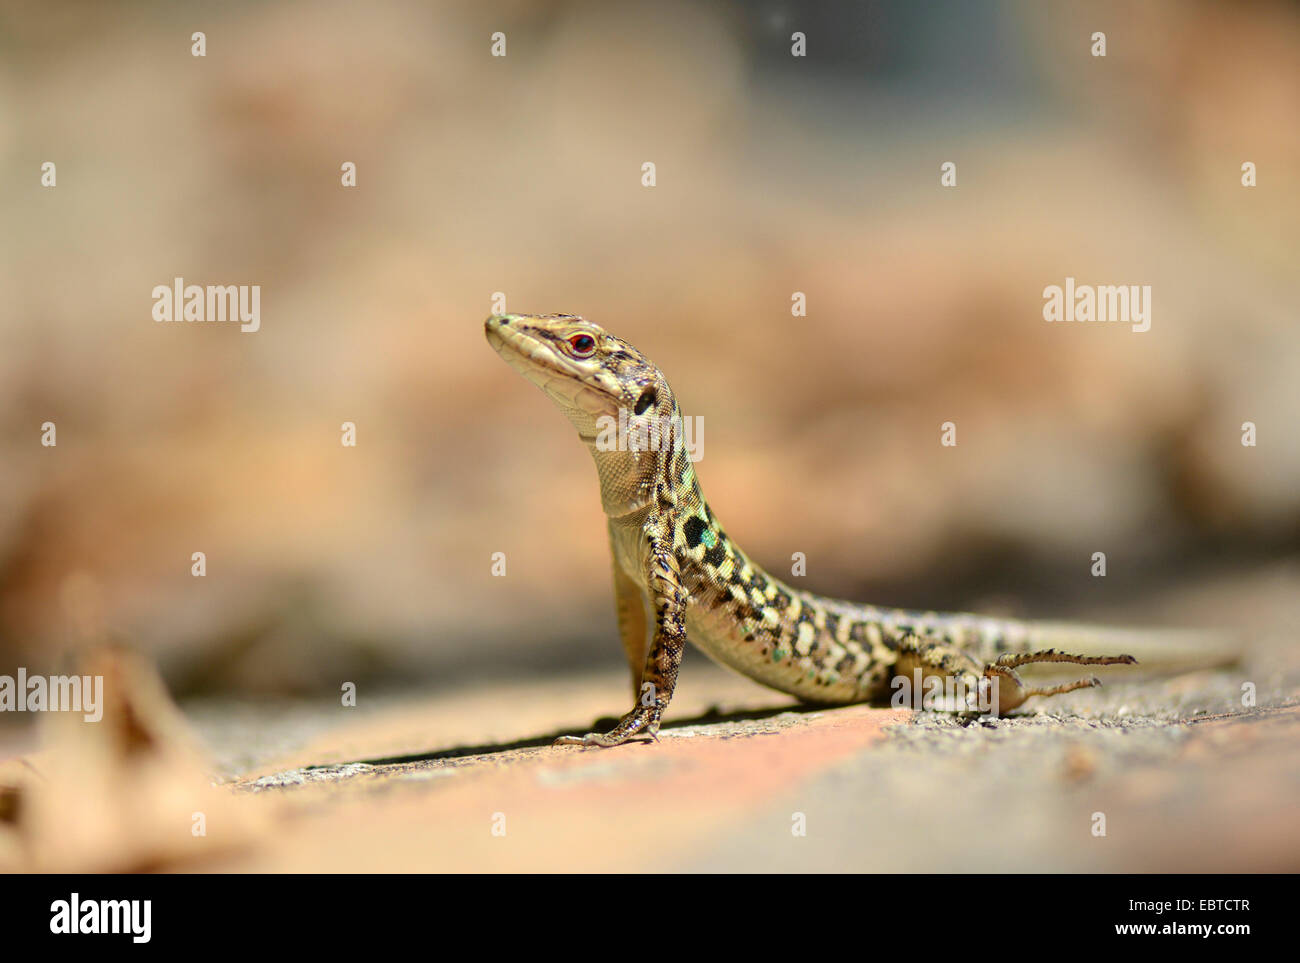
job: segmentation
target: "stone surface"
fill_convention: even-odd
[[[123,736],[96,740],[52,718],[43,742],[0,763],[0,864],[10,869],[264,871],[1296,871],[1300,864],[1300,658],[1291,633],[1260,633],[1238,666],[1159,677],[1128,668],[1101,670],[1106,686],[1041,703],[1026,713],[964,724],[946,716],[887,707],[807,708],[692,656],[658,741],[606,750],[551,746],[556,735],[609,727],[629,696],[623,672],[558,673],[530,680],[376,695],[362,687],[355,709],[330,701],[194,701],[175,714],[148,672],[129,672],[97,733]],[[216,788],[181,781],[175,758],[187,758],[195,736]],[[56,772],[93,774],[113,793],[83,791],[78,779],[51,780]],[[190,834],[196,811],[206,814],[206,835]],[[142,743],[138,729],[147,714],[150,736]]]
[[[1300,674],[1268,660],[1245,668],[1156,679],[1117,680],[1022,716],[962,725],[946,717],[875,706],[800,710],[740,679],[697,665],[659,741],[607,750],[549,747],[555,734],[582,731],[590,717],[624,697],[621,676],[580,678],[562,691],[543,685],[488,688],[474,694],[394,706],[344,725],[227,783],[247,804],[274,807],[282,828],[256,848],[204,867],[235,870],[464,871],[770,871],[1019,871],[1294,870],[1300,867]],[[1259,685],[1259,708],[1241,706],[1241,683],[1251,676],[1272,680]],[[716,702],[723,713],[704,714]]]

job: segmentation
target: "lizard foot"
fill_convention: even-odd
[[[1027,685],[1015,671],[1021,665],[1046,662],[1092,665],[1136,664],[1137,660],[1130,655],[1095,657],[1066,654],[1053,649],[1029,653],[1006,653],[994,661],[986,664],[981,682],[981,697],[988,697],[992,688],[990,680],[997,680],[995,702],[992,711],[997,714],[1017,708],[1032,696],[1047,697],[1102,685],[1101,681],[1094,676],[1055,686],[1038,687]]]
[[[556,739],[553,746],[570,745],[592,747],[611,747],[621,745],[633,740],[656,741],[662,708],[658,706],[639,707],[625,715],[614,729],[607,733],[592,732],[582,736],[562,736]]]

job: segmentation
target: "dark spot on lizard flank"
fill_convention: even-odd
[[[704,521],[697,516],[693,515],[683,524],[683,531],[688,547],[694,548],[698,547],[701,542],[704,530],[706,526]]]
[[[839,616],[832,612],[827,611],[825,615],[825,630],[829,637],[836,638],[839,620]]]
[[[791,597],[787,593],[778,590],[771,605],[779,611],[784,611],[789,608],[792,601]]]
[[[751,578],[749,587],[760,592],[764,591],[768,584],[767,579],[761,571],[755,569]]]
[[[703,558],[706,563],[714,568],[719,567],[727,556],[726,550],[723,543],[719,542],[712,547],[706,550],[704,554]]]
[[[835,670],[842,675],[846,675],[850,673],[856,661],[854,657],[850,654],[843,657],[835,666]]]
[[[636,402],[634,407],[633,414],[639,416],[645,413],[650,407],[656,403],[657,397],[656,388],[652,385],[646,387],[641,393]],[[680,463],[674,466],[676,470],[680,471]]]

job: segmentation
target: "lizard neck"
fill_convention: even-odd
[[[661,407],[637,417],[623,409],[615,419],[602,421],[596,434],[582,438],[596,466],[600,485],[602,508],[611,519],[620,519],[646,509],[667,513],[683,493],[698,489],[684,441],[683,422],[675,401],[669,397]]]
[[[589,441],[587,447],[596,466],[599,480],[602,509],[610,519],[619,519],[642,510],[655,502],[655,479],[659,472],[657,452],[610,451],[601,449]]]

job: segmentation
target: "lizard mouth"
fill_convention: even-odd
[[[538,369],[575,378],[581,376],[576,367],[557,353],[543,341],[523,330],[503,324],[493,316],[485,324],[486,337],[494,349],[512,366],[527,376]]]
[[[578,410],[596,416],[609,414],[617,410],[617,402],[605,393],[589,385],[582,369],[573,361],[557,352],[543,340],[518,327],[504,324],[495,316],[486,320],[485,329],[488,342],[509,365],[538,387],[556,404],[562,408]]]

